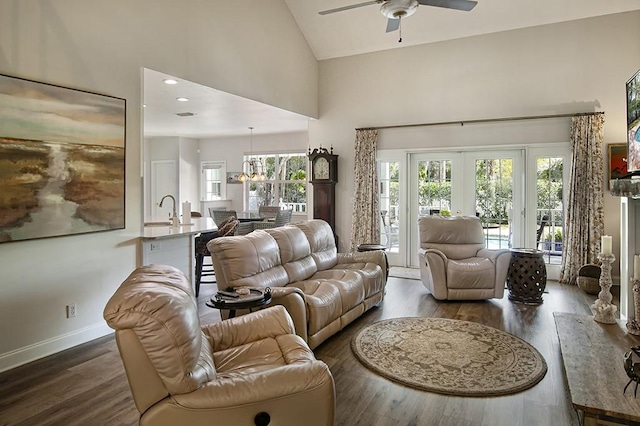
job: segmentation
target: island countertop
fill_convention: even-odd
[[[143,232],[142,239],[159,239],[180,236],[185,236],[197,234],[203,232],[209,232],[216,231],[217,227],[212,218],[208,217],[204,218],[191,218],[191,224],[181,224],[176,227],[169,225],[160,226],[156,225],[148,226],[143,226]]]

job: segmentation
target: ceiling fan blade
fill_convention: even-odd
[[[452,9],[465,11],[469,11],[473,9],[477,5],[477,1],[471,0],[418,0],[419,5],[424,5]]]
[[[400,19],[388,19],[386,30],[387,33],[392,32],[398,30],[400,23]]]
[[[379,3],[381,2],[378,0],[371,0],[373,1],[362,2],[364,3],[355,4],[338,8],[322,11],[319,12],[320,15],[324,15],[343,11],[361,7]]]

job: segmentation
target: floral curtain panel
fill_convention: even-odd
[[[568,206],[565,221],[565,230],[566,236],[563,246],[563,262],[561,268],[560,283],[576,284],[579,268],[588,263],[598,263],[597,255],[600,251],[600,238],[603,234],[604,224],[603,196],[604,192],[604,165],[602,147],[604,123],[604,113],[576,116],[572,118],[571,128],[572,156]]]
[[[356,130],[354,176],[354,201],[352,217],[352,226],[350,244],[350,250],[354,251],[357,245],[361,243],[380,243],[380,216],[377,169],[376,164],[377,130]]]

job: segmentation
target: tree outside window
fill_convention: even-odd
[[[266,176],[266,180],[262,182],[249,182],[247,199],[247,210],[256,211],[261,206],[278,206],[302,213],[306,212],[307,196],[306,198],[308,160],[305,153],[278,153],[276,154],[264,154],[259,157],[253,156],[245,156],[245,160],[254,159],[262,162]]]

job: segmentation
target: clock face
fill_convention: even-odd
[[[329,180],[329,164],[326,158],[322,157],[318,157],[314,164],[313,171],[313,175],[314,179],[323,180]]]

